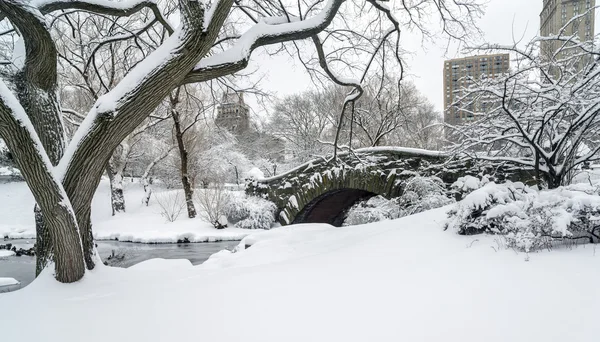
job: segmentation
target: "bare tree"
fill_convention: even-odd
[[[473,122],[464,126],[450,127],[462,144],[455,146],[455,151],[466,153],[469,158],[503,161],[534,170],[537,176],[539,186],[553,188],[570,183],[572,176],[582,165],[598,160],[600,125],[600,70],[598,63],[600,51],[593,41],[581,42],[576,36],[564,36],[560,35],[556,37],[539,37],[534,39],[524,48],[513,46],[485,46],[477,49],[508,51],[516,56],[513,70],[501,77],[473,80],[474,85],[466,89],[456,105],[474,118]],[[559,49],[552,55],[539,56],[538,43],[547,41],[558,42]]]
[[[388,145],[433,149],[439,147],[441,127],[439,114],[435,111],[433,106],[410,82],[399,82],[390,78],[378,76],[363,85],[364,93],[354,104],[353,113],[346,113],[345,120],[338,122],[340,107],[348,90],[341,87],[331,86],[321,91],[309,91],[286,97],[275,105],[271,123],[269,128],[274,134],[287,142],[288,148],[294,155],[296,162],[302,162],[331,152],[331,146],[323,142],[332,140],[339,129],[339,139],[347,142],[354,148]]]
[[[206,112],[215,106],[201,100],[194,92],[196,89],[192,86],[183,86],[177,88],[169,97],[169,106],[170,116],[173,120],[173,135],[179,154],[179,166],[182,186],[184,191],[187,210],[189,218],[195,218],[197,213],[193,202],[194,182],[195,177],[191,174],[196,156],[199,153],[202,137],[197,125],[203,124],[206,125]]]
[[[356,104],[353,123],[355,127],[352,147],[368,147],[386,145],[396,145],[406,147],[424,148],[429,149],[437,147],[437,142],[441,140],[439,134],[440,128],[434,125],[439,123],[439,114],[435,112],[433,105],[420,93],[412,83],[399,81],[385,75],[372,80],[365,85],[365,93]]]
[[[308,91],[307,92],[286,97],[274,105],[274,110],[269,127],[269,131],[274,135],[282,139],[286,142],[289,151],[293,156],[296,162],[301,163],[314,158],[319,155],[323,155],[329,147],[321,143],[320,140],[328,140],[327,134],[330,133],[335,124],[331,119],[331,111],[321,105],[327,102],[335,104],[335,100],[331,99],[326,92]],[[335,115],[337,118],[337,109]]]
[[[462,35],[473,24],[472,17],[480,12],[476,1],[431,0],[401,4],[402,22],[393,15],[392,10],[377,0],[367,0],[357,3],[334,0],[289,4],[265,0],[247,3],[230,0],[217,0],[208,6],[199,1],[178,1],[180,25],[174,30],[161,12],[161,7],[152,1],[134,0],[119,2],[98,0],[88,1],[43,0],[31,2],[16,0],[2,0],[0,4],[0,12],[21,35],[25,46],[24,65],[8,78],[13,85],[14,92],[4,82],[0,82],[0,135],[6,142],[43,213],[45,227],[50,238],[45,251],[37,257],[39,263],[46,264],[51,260],[55,266],[56,279],[63,282],[73,282],[82,278],[86,269],[93,269],[96,262],[90,216],[91,201],[106,164],[116,147],[144,121],[171,92],[184,84],[208,81],[245,69],[253,50],[259,47],[310,38],[315,42],[321,67],[338,82],[357,90],[345,100],[347,105],[360,96],[360,80],[345,82],[333,74],[332,60],[341,61],[353,50],[349,47],[342,57],[324,54],[330,40],[317,35],[331,26],[341,28],[338,32],[356,32],[337,41],[348,46],[361,46],[360,51],[369,56],[382,56],[388,51],[399,60],[399,33],[403,24],[420,25],[417,14],[432,13],[442,20],[444,31],[454,36]],[[109,91],[98,98],[88,112],[72,140],[67,146],[58,93],[58,59],[57,44],[49,29],[56,17],[72,11],[82,11],[103,16],[128,17],[141,12],[154,16],[154,25],[160,26],[165,38],[155,50],[149,49],[140,61]],[[362,32],[355,31],[356,23],[345,12],[357,8],[371,29]],[[234,23],[240,35],[230,36],[221,35],[227,22]],[[364,74],[375,64],[368,62],[360,71]],[[130,38],[134,42],[140,34],[138,29]],[[388,32],[381,29],[389,26],[393,27]],[[353,71],[359,63],[353,63]]]

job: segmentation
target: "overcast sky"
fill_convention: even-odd
[[[509,44],[522,38],[525,43],[539,32],[539,17],[542,7],[542,0],[489,0],[486,6],[485,14],[479,21],[479,26],[484,34],[483,40],[490,43]],[[443,106],[442,81],[443,60],[462,56],[457,45],[445,54],[445,46],[443,41],[429,43],[422,45],[420,39],[404,36],[402,45],[406,49],[413,52],[412,56],[407,56],[405,63],[410,74],[406,77],[413,80],[421,92],[436,106],[437,110],[441,112]],[[280,97],[302,91],[312,86],[309,78],[299,62],[295,62],[285,57],[267,57],[259,53],[251,64],[259,65],[261,70],[268,69],[262,86],[274,92]],[[600,20],[596,20],[596,25],[598,28]]]

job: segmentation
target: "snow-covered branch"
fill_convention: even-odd
[[[101,0],[34,0],[32,4],[39,9],[41,13],[47,14],[55,11],[76,9],[94,13],[121,17],[125,16],[129,16],[145,8],[149,8],[154,13],[155,17],[165,28],[172,35],[174,30],[165,18],[158,7],[157,2],[153,0],[125,0],[121,1]]]
[[[558,37],[536,38],[525,48],[488,45],[484,48],[494,47],[503,51],[509,51],[517,55],[517,67],[501,77],[473,80],[473,86],[464,89],[454,105],[468,115],[479,119],[461,126],[453,127],[455,139],[462,142],[456,151],[488,149],[488,157],[476,152],[479,159],[505,160],[532,167],[538,172],[539,181],[550,187],[555,187],[569,182],[571,175],[583,164],[595,160],[600,149],[595,138],[600,134],[600,70],[596,67],[595,56],[600,52],[592,41],[582,42],[569,37]],[[553,55],[561,58],[540,58],[535,45],[541,41],[557,41],[565,43]]]
[[[185,79],[184,83],[202,82],[241,70],[246,67],[251,55],[252,51],[259,47],[289,41],[309,38],[325,29],[332,21],[341,5],[346,0],[328,0],[324,8],[317,14],[307,19],[288,22],[271,18],[264,18],[245,32],[232,47],[222,52],[203,58],[194,69]]]

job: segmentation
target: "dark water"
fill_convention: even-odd
[[[156,258],[173,259],[189,259],[193,265],[200,264],[209,258],[209,256],[223,249],[233,249],[240,241],[229,241],[209,243],[163,244],[143,244],[112,241],[97,241],[98,251],[103,260],[108,261],[111,266],[124,267],[129,267],[145,260]],[[21,288],[27,285],[33,281],[35,274],[35,257],[23,256],[19,257],[13,256],[6,258],[0,258],[0,277],[11,277],[21,282],[21,285],[0,288],[0,292]],[[19,240],[1,241],[0,239],[0,244],[11,243],[17,247],[28,248],[32,247],[35,240]],[[108,258],[114,253],[118,257],[108,260]]]

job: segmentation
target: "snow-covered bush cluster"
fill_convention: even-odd
[[[394,219],[441,207],[452,203],[455,201],[448,197],[442,180],[436,177],[424,177],[416,176],[409,180],[406,185],[402,196],[389,200],[381,196],[372,197],[365,201],[359,202],[349,209],[343,225],[354,225],[370,223],[388,219]]]
[[[485,175],[480,178],[475,177],[467,175],[468,176],[461,177],[455,182],[450,186],[451,190],[454,194],[454,197],[458,200],[460,200],[470,193],[482,187],[486,184],[490,182],[490,178]]]
[[[505,236],[508,246],[527,251],[543,248],[550,248],[553,242],[569,239],[586,239],[597,242],[600,231],[600,203],[599,188],[589,185],[579,184],[552,190],[538,191],[528,187],[521,183],[514,183],[498,184],[491,182],[469,194],[448,213],[449,217],[445,227],[465,235],[481,233],[501,234]]]
[[[275,222],[275,216],[277,209],[276,205],[274,203],[259,197],[244,195],[246,194],[232,194],[229,198],[227,203],[224,207],[224,213],[226,216],[229,223],[233,223],[235,227],[247,229],[270,229]]]
[[[357,225],[381,221],[384,220],[399,218],[401,214],[401,208],[395,201],[387,199],[381,196],[374,196],[365,201],[360,201],[348,210],[346,217],[343,223],[344,226]]]
[[[454,200],[448,197],[446,189],[442,180],[436,177],[421,177],[417,176],[409,180],[401,197],[397,198],[396,201],[402,209],[401,216],[406,216],[441,207],[455,202]]]

